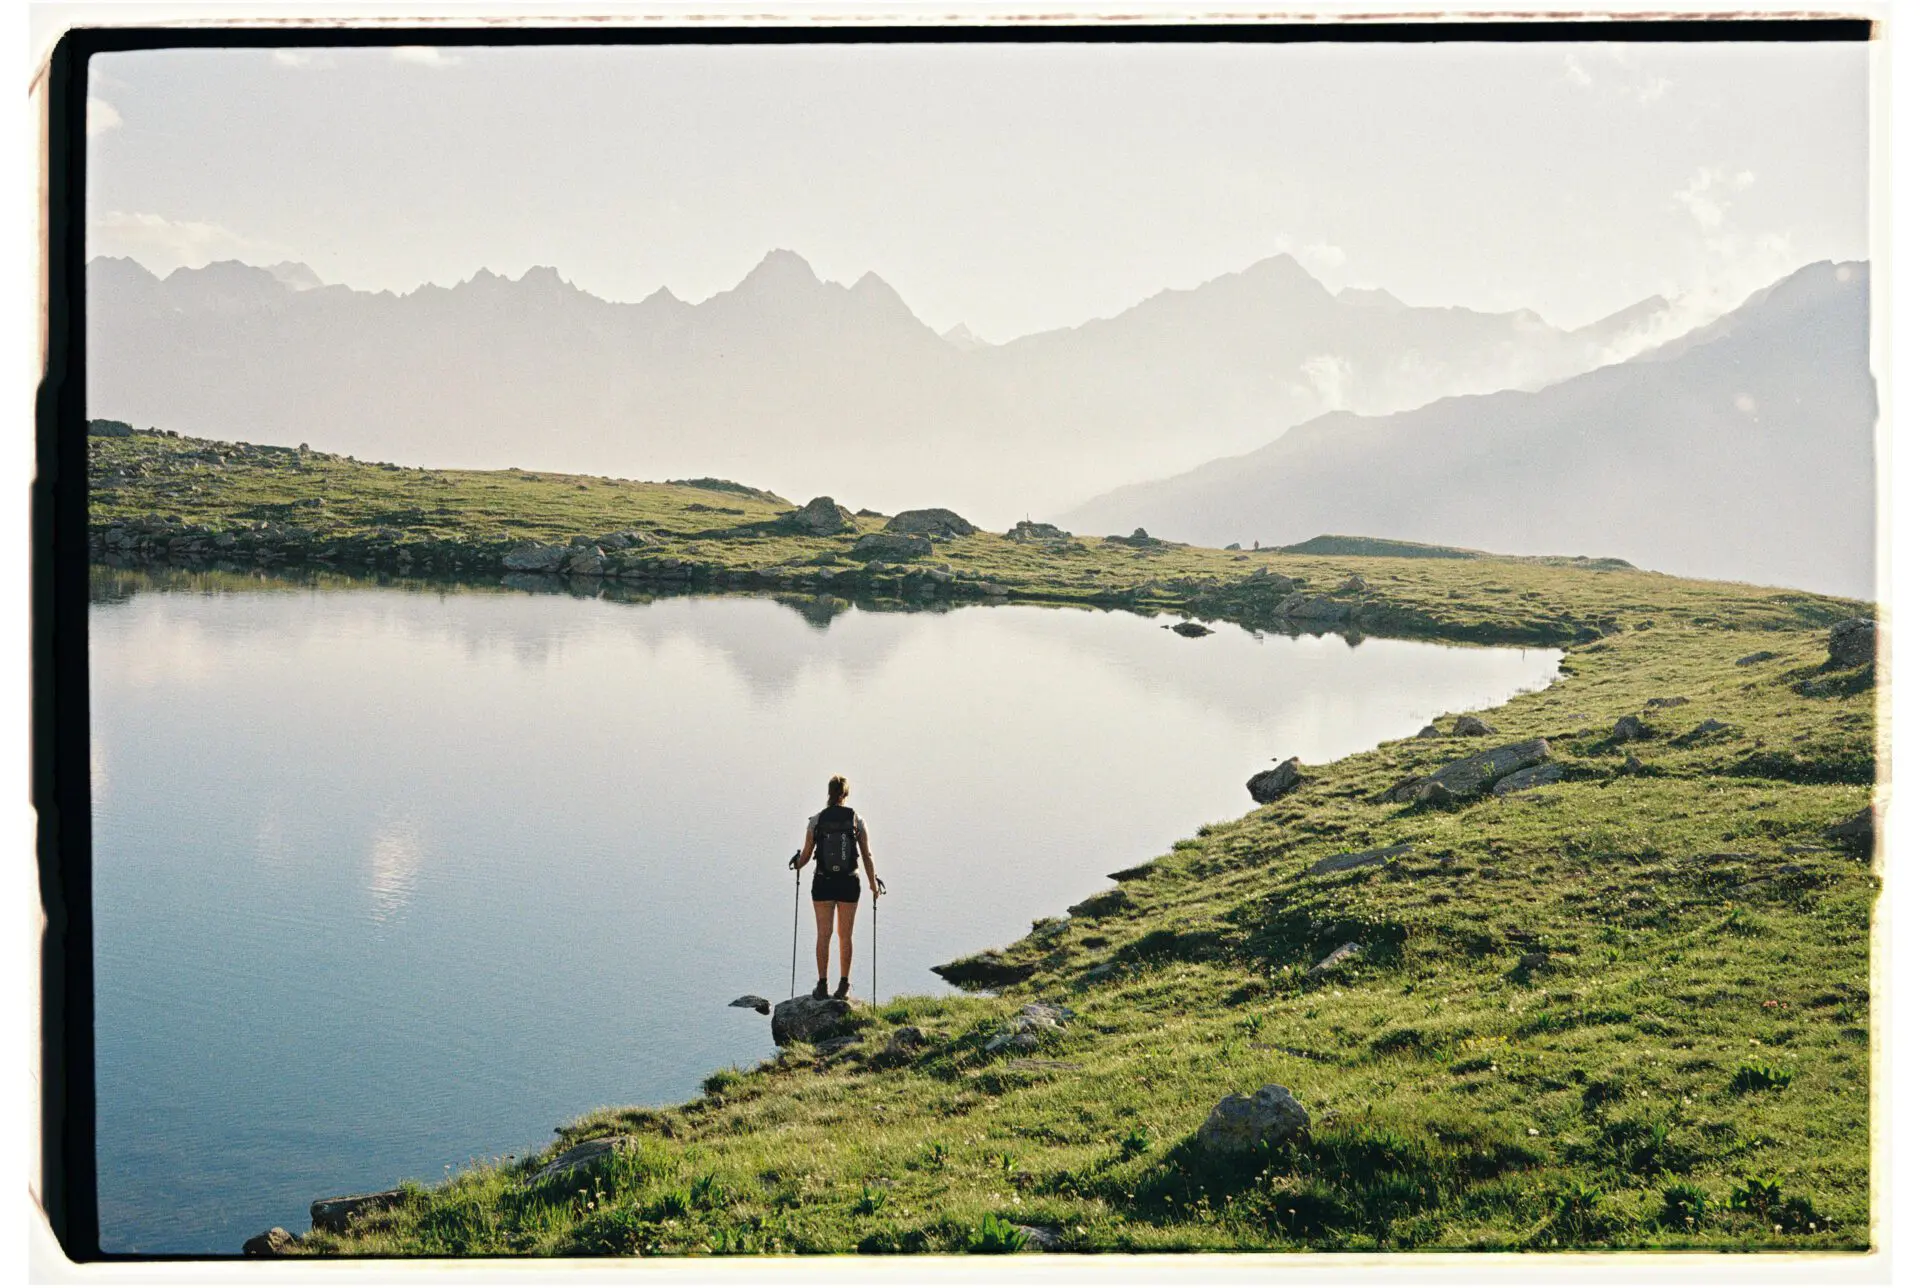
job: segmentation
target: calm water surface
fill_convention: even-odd
[[[91,613],[99,1181],[103,1245],[108,1251],[229,1253],[270,1224],[304,1231],[311,1198],[392,1184],[542,1144],[558,1124],[597,1106],[684,1100],[710,1070],[771,1053],[766,1020],[724,1004],[738,994],[786,995],[794,887],[785,865],[832,772],[848,774],[890,890],[880,917],[880,992],[947,992],[928,967],[1013,938],[1209,821],[1244,813],[1248,774],[1290,754],[1319,763],[1411,733],[1436,713],[1481,707],[1551,682],[1559,653],[1223,632],[1189,641],[1138,615],[1012,606],[923,613],[848,611],[824,623],[766,598],[672,598],[643,604],[514,591],[280,587],[232,593],[122,573]],[[869,990],[871,905],[862,901],[855,986]]]

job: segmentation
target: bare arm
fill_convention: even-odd
[[[798,860],[795,866],[796,871],[805,866],[811,859],[814,846],[813,828],[810,819],[803,844],[800,850]]]
[[[881,887],[873,866],[873,857],[864,820],[856,820],[856,837],[868,880],[870,889],[877,898]]]

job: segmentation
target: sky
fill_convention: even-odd
[[[88,254],[132,256],[160,273],[217,259],[306,262],[327,282],[398,291],[545,264],[602,298],[637,301],[662,286],[691,301],[732,286],[775,246],[798,251],[828,281],[879,273],[936,329],[959,323],[994,341],[1116,313],[1161,289],[1188,287],[1286,250],[1330,286],[1384,287],[1411,303],[1536,311],[1558,326],[1579,326],[1657,292],[1716,311],[1810,260],[1866,258],[1869,232],[1868,54],[1865,45],[1042,45],[423,48],[167,51],[99,55],[90,66]]]

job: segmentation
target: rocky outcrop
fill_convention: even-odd
[[[1252,797],[1258,804],[1267,804],[1277,800],[1303,782],[1298,757],[1292,757],[1272,769],[1258,772],[1247,781],[1246,786]]]
[[[1513,773],[1498,780],[1490,788],[1491,793],[1498,796],[1529,789],[1560,781],[1564,778],[1564,770],[1559,764],[1547,763]]]
[[[1306,870],[1307,875],[1322,875],[1384,864],[1409,852],[1412,848],[1407,842],[1394,845],[1356,852],[1334,855],[1311,864]]]
[[[1104,538],[1106,542],[1122,544],[1141,549],[1161,548],[1168,544],[1164,541],[1150,536],[1144,528],[1137,528],[1129,535],[1124,537],[1117,535],[1109,535]]]
[[[919,534],[958,537],[970,536],[979,531],[977,527],[951,510],[938,508],[903,511],[892,518],[883,526],[885,531],[891,533]]]
[[[1023,981],[1032,975],[1036,968],[1034,964],[1010,962],[998,951],[990,950],[931,968],[936,975],[955,987],[971,990],[1004,988]]]
[[[1638,716],[1630,714],[1621,717],[1617,720],[1609,737],[1609,741],[1618,742],[1639,740],[1651,737],[1652,731]]]
[[[1196,638],[1214,634],[1212,629],[1200,623],[1189,621],[1184,621],[1174,625],[1170,629],[1176,634],[1190,638]]]
[[[401,1189],[317,1199],[310,1204],[310,1221],[313,1229],[333,1233],[343,1232],[354,1218],[366,1213],[382,1211],[400,1204],[406,1195]]]
[[[1021,520],[1004,535],[1018,542],[1026,542],[1038,540],[1064,540],[1070,538],[1073,534],[1052,524]]]
[[[1414,776],[1397,783],[1377,800],[1383,803],[1412,801],[1437,794],[1428,792],[1428,788],[1436,788],[1447,798],[1464,800],[1479,796],[1501,780],[1521,771],[1544,763],[1550,758],[1551,750],[1546,740],[1537,738],[1491,749],[1450,762],[1429,775]]]
[[[1479,736],[1490,735],[1495,732],[1494,728],[1479,718],[1471,715],[1462,715],[1455,719],[1452,732],[1456,736]]]
[[[1827,669],[1848,669],[1874,662],[1877,646],[1877,625],[1871,618],[1853,618],[1836,623],[1829,632]]]
[[[1266,1084],[1250,1095],[1231,1094],[1218,1102],[1194,1137],[1199,1148],[1216,1153],[1237,1153],[1250,1151],[1260,1144],[1276,1145],[1303,1136],[1310,1131],[1310,1116],[1288,1089],[1276,1084]]]
[[[851,1030],[852,1005],[846,1000],[834,998],[817,999],[810,996],[802,996],[785,1000],[774,1006],[772,1017],[772,1034],[777,1045],[786,1046],[796,1042],[815,1044],[829,1038],[844,1036]]]
[[[811,535],[835,535],[853,528],[853,515],[843,507],[836,504],[830,496],[815,497],[805,505],[783,516],[780,523],[792,530]]]
[[[603,573],[605,566],[605,558],[599,546],[590,543],[575,546],[564,564],[565,571],[571,576],[598,576]]]
[[[502,558],[501,565],[505,571],[554,574],[559,572],[574,552],[567,546],[551,546],[534,543],[526,543],[511,550]]]
[[[1036,1051],[1048,1038],[1060,1032],[1073,1013],[1069,1008],[1053,1004],[1032,1003],[1023,1006],[1009,1022],[985,1044],[984,1051],[991,1052],[1008,1049],[1024,1052]]]
[[[771,1004],[768,1000],[757,995],[741,995],[727,1005],[734,1007],[754,1010],[762,1015],[769,1015],[772,1009]]]
[[[635,1139],[631,1136],[617,1135],[589,1140],[572,1146],[557,1156],[528,1179],[526,1185],[531,1188],[566,1178],[583,1169],[591,1168],[615,1152],[629,1147]]]
[[[242,1255],[250,1257],[274,1257],[292,1255],[297,1249],[299,1239],[283,1228],[277,1226],[246,1240],[242,1247]]]
[[[1741,667],[1749,666],[1777,658],[1779,654],[1772,651],[1762,650],[1736,659],[1734,665]]]
[[[932,543],[926,536],[885,532],[865,535],[856,540],[851,549],[852,558],[863,560],[902,561],[932,554]]]
[[[1280,603],[1278,611],[1282,617],[1296,621],[1337,623],[1346,621],[1352,613],[1351,605],[1322,596],[1309,595],[1303,592],[1295,592]]]

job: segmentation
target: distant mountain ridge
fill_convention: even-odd
[[[454,287],[425,286],[401,295],[324,284],[303,264],[256,268],[228,261],[156,278],[131,260],[97,259],[88,268],[89,414],[216,437],[294,443],[399,463],[564,469],[634,478],[729,474],[799,497],[824,493],[885,510],[947,505],[993,526],[1060,508],[1092,493],[1246,450],[1332,407],[1383,413],[1451,394],[1540,385],[1601,362],[1633,321],[1562,332],[1527,311],[1499,314],[1406,305],[1379,291],[1330,292],[1288,256],[1276,256],[1189,289],[1163,291],[1112,317],[990,345],[960,326],[943,337],[918,319],[893,287],[871,272],[849,286],[821,280],[799,254],[774,250],[734,287],[694,304],[661,289],[636,304],[604,301],[540,267],[512,280],[484,270]]]
[[[1869,363],[1869,268],[1862,262],[1808,266],[1755,294],[1727,316],[1623,363],[1577,375],[1539,390],[1447,398],[1417,409],[1373,417],[1338,411],[1302,424],[1252,453],[1216,460],[1173,478],[1116,489],[1065,513],[1068,526],[1122,532],[1141,525],[1156,535],[1208,544],[1236,541],[1281,545],[1330,531],[1512,553],[1613,555],[1655,570],[1872,598],[1875,573],[1874,429],[1879,405]]]

